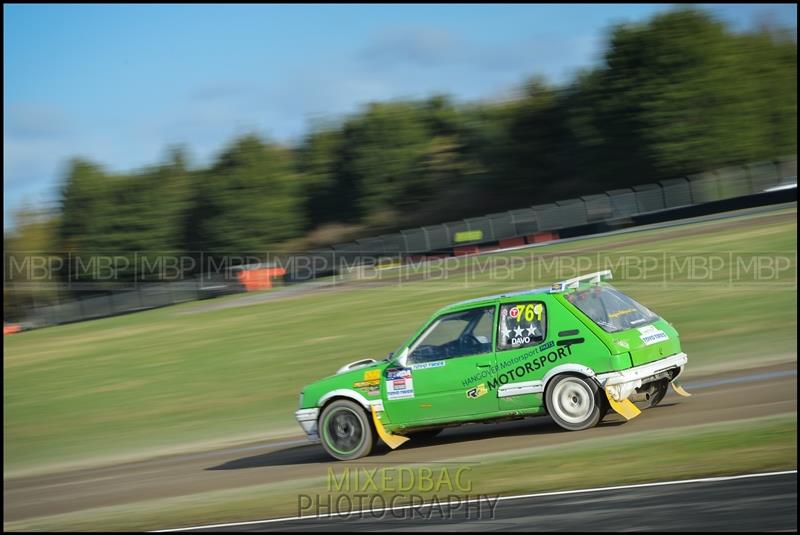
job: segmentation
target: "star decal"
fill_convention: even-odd
[[[515,328],[514,331],[517,337],[523,336],[522,335],[524,329],[521,327],[519,326]]]
[[[535,325],[531,324],[526,330],[528,331],[528,334],[532,336],[536,334],[537,329]]]
[[[504,339],[507,339],[509,336],[511,332],[504,324],[501,333]]]

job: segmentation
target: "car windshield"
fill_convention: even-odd
[[[616,332],[642,326],[656,321],[659,317],[647,308],[621,292],[609,286],[600,286],[581,289],[566,295],[566,299],[607,332]]]

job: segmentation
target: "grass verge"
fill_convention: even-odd
[[[258,437],[301,434],[292,416],[303,385],[334,372],[343,363],[368,356],[381,357],[398,346],[438,308],[455,300],[550,284],[554,280],[601,267],[614,267],[618,286],[672,322],[680,333],[684,351],[690,356],[687,378],[702,370],[752,368],[782,360],[796,360],[796,208],[771,213],[577,241],[530,250],[454,260],[412,280],[387,272],[375,280],[234,308],[206,310],[207,302],[188,304],[119,317],[43,329],[4,337],[4,468],[7,476],[156,455],[195,444],[204,446]],[[779,258],[790,262],[784,269],[762,265],[764,278],[752,278],[752,260]],[[699,281],[692,273],[705,268],[710,276]],[[684,263],[692,251],[702,265]]]

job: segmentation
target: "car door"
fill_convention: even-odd
[[[500,303],[496,350],[498,365],[496,382],[489,384],[489,389],[498,395],[500,410],[526,410],[543,406],[544,386],[542,382],[549,372],[558,366],[583,362],[589,358],[607,354],[607,350],[582,322],[550,295],[541,295],[529,298]]]
[[[493,394],[498,397],[499,407],[503,410],[525,410],[542,406],[541,393],[509,396],[509,388],[522,383],[541,379],[548,362],[539,360],[555,347],[548,333],[550,308],[544,299],[519,299],[521,300],[499,304],[498,326],[496,336],[496,357],[498,362],[497,379],[488,385]]]
[[[498,412],[498,403],[496,395],[490,395],[483,384],[468,385],[468,378],[480,375],[490,380],[495,367],[494,342],[497,305],[478,307],[442,315],[434,320],[409,347],[404,360],[384,371],[385,386],[382,390],[385,410],[394,424],[413,424],[464,419],[473,416]]]

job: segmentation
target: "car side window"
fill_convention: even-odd
[[[417,340],[411,347],[408,359],[408,364],[415,364],[488,353],[492,351],[492,333],[495,307],[485,307],[449,314],[438,318]]]
[[[526,348],[537,344],[543,341],[546,335],[546,309],[543,302],[527,302],[516,304],[506,304],[500,306],[500,320],[498,324],[498,336],[497,341],[498,351],[512,349]]]

